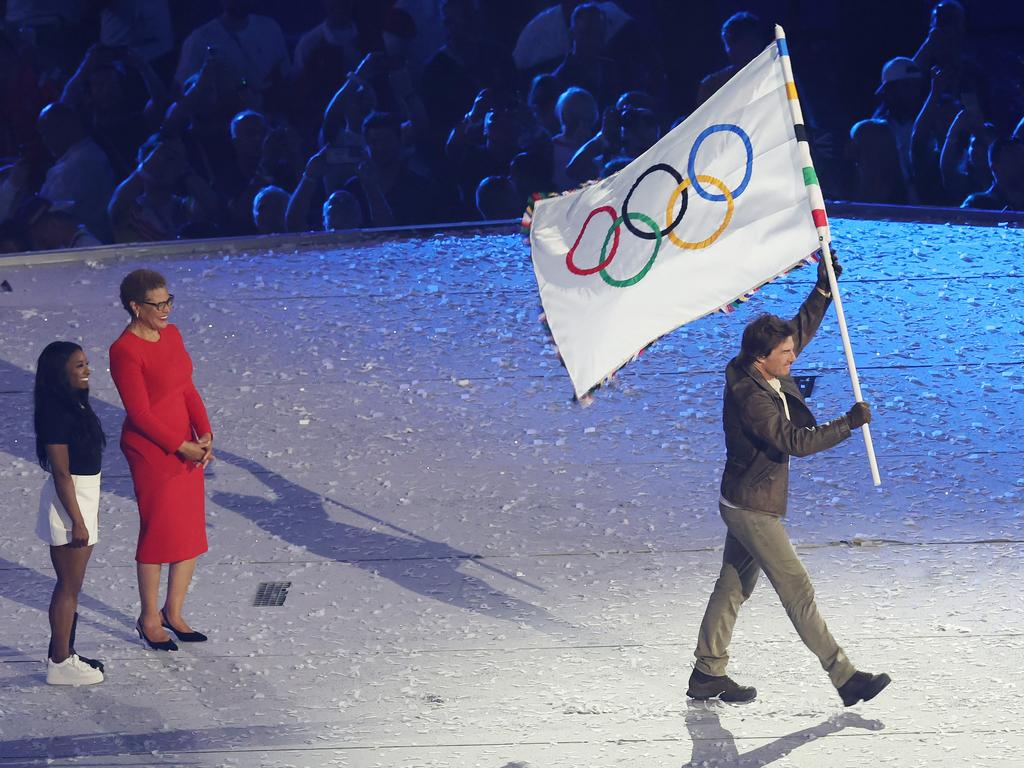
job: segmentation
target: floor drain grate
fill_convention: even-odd
[[[288,590],[291,586],[291,582],[264,582],[259,584],[253,605],[262,607],[273,606],[282,606],[287,598]]]

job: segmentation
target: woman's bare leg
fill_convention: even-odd
[[[51,637],[48,655],[50,659],[58,663],[64,661],[70,654],[70,635],[87,566],[93,546],[75,547],[64,545],[50,547],[50,554],[56,575],[56,584],[53,591],[49,608],[49,620],[51,631]]]
[[[145,563],[137,562],[137,572],[141,605],[140,623],[146,636],[150,641],[157,642],[168,641],[170,637],[167,631],[163,628],[158,606],[159,602],[159,591],[162,565],[158,563]]]
[[[169,567],[167,592],[163,610],[168,620],[176,629],[188,632],[193,629],[184,618],[182,613],[184,602],[196,567],[197,557],[192,559],[171,563]]]

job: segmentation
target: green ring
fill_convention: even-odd
[[[628,287],[637,283],[644,278],[654,264],[660,248],[662,237],[658,224],[650,217],[644,214],[636,212],[628,212],[629,220],[638,220],[646,224],[656,236],[654,249],[647,263],[637,274],[630,278],[621,280],[615,279],[608,274],[607,268],[600,270],[600,277],[610,286],[620,288]],[[614,221],[608,231],[601,250],[601,257],[599,263],[604,261],[609,242],[613,234],[622,223],[623,218],[620,214]]]

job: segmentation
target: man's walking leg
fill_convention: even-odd
[[[814,590],[806,570],[791,543],[780,518],[770,515],[744,510],[726,510],[722,512],[730,529],[756,560],[774,587],[794,627],[804,643],[816,656],[837,689],[853,677],[855,669],[828,629],[816,606]]]
[[[702,699],[718,697],[725,701],[749,701],[756,696],[756,689],[738,685],[724,674],[729,660],[728,649],[740,606],[750,597],[760,574],[757,564],[738,539],[729,533],[726,539],[721,571],[707,605],[698,636],[695,667],[690,679],[687,693],[691,698]]]

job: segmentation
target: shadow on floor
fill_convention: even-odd
[[[273,498],[215,491],[209,495],[213,502],[246,518],[267,532],[323,558],[346,563],[388,579],[411,592],[460,608],[507,621],[523,622],[540,631],[568,630],[573,627],[540,607],[497,590],[485,581],[459,569],[478,567],[496,569],[479,562],[474,555],[408,531],[350,506],[319,495],[264,467],[255,461],[220,450],[218,456],[220,461],[246,471],[273,493]],[[364,527],[340,522],[328,515],[324,504],[330,504],[378,525]],[[521,581],[514,574],[502,574],[513,581]],[[371,528],[389,528],[395,535]]]
[[[837,733],[847,728],[858,728],[870,731],[880,731],[885,725],[879,721],[866,719],[856,713],[845,712],[829,718],[817,725],[799,730],[776,739],[746,752],[740,753],[734,735],[722,726],[717,709],[723,705],[716,702],[697,702],[690,700],[685,716],[685,722],[693,747],[690,761],[684,764],[681,768],[758,768],[769,765],[787,756],[795,749],[816,739]]]

